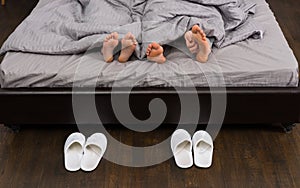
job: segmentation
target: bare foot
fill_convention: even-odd
[[[119,62],[123,63],[127,62],[130,57],[133,53],[136,47],[137,43],[137,42],[133,34],[129,32],[129,34],[128,32],[124,38],[123,38],[121,42],[122,44],[122,48],[121,53],[118,59],[119,61]]]
[[[114,32],[109,35],[107,35],[103,43],[103,47],[101,51],[103,55],[105,61],[108,62],[108,63],[113,61],[113,54],[114,56],[113,52],[115,48],[118,44],[119,43],[118,38],[118,33]]]
[[[186,45],[189,50],[192,54],[196,54],[199,50],[198,44],[196,42],[193,37],[193,35],[192,31],[188,31],[188,33],[187,31],[184,37],[186,42]]]
[[[211,47],[205,34],[203,30],[197,25],[194,25],[192,29],[192,37],[195,41],[196,42],[198,47],[196,57],[197,61],[203,63],[207,62],[209,54],[211,53]],[[191,50],[194,50],[194,48],[191,48]]]
[[[150,44],[149,45],[146,52],[147,58],[149,61],[153,61],[157,63],[161,64],[165,63],[166,59],[163,54],[164,50],[162,46],[161,46],[157,43],[154,42]]]

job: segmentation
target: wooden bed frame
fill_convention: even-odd
[[[222,91],[215,90],[214,95],[227,94],[227,103],[224,124],[268,124],[281,123],[286,131],[291,131],[297,122],[300,122],[300,87],[295,88],[227,88],[225,93]],[[76,124],[72,107],[72,89],[35,88],[31,89],[27,88],[21,89],[0,89],[0,123],[4,124],[18,132],[20,125],[33,124]],[[150,115],[148,110],[149,101],[155,98],[161,98],[166,104],[168,108],[167,114],[164,123],[169,124],[177,124],[180,116],[180,103],[177,91],[182,95],[189,95],[190,93],[186,87],[176,91],[171,88],[151,88],[134,88],[130,93],[130,105],[132,112],[137,118],[146,119]],[[98,88],[95,93],[95,101],[100,118],[103,124],[118,124],[119,122],[113,112],[111,104],[111,88]],[[211,92],[209,88],[197,88],[201,110],[198,124],[207,124],[210,116],[211,108]],[[90,92],[81,91],[77,93],[78,97],[86,97],[94,94]],[[125,89],[117,92],[122,95],[128,94],[129,92]],[[98,123],[91,120],[85,124],[93,124]]]

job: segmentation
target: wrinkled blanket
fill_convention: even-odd
[[[32,12],[17,28],[9,37],[3,45],[0,51],[0,54],[10,51],[17,51],[50,54],[74,54],[84,52],[93,45],[102,43],[105,36],[109,33],[116,31],[120,33],[120,38],[130,31],[137,37],[138,42],[142,45],[144,50],[148,42],[156,41],[163,44],[167,44],[180,37],[195,24],[199,24],[207,34],[207,36],[215,38],[214,46],[218,47],[222,47],[248,38],[252,36],[260,36],[262,32],[248,15],[255,12],[255,4],[242,0],[54,0],[37,7]],[[135,54],[139,57],[142,57],[144,52],[141,52],[138,47]]]
[[[245,0],[175,0],[149,0],[144,11],[144,15],[142,20],[143,24],[142,32],[145,45],[150,42],[156,41],[162,44],[167,44],[177,39],[178,37],[183,36],[186,31],[191,29],[193,25],[197,24],[203,29],[208,37],[214,38],[214,45],[219,48],[244,40],[250,37],[261,38],[263,32],[261,27],[248,17],[255,12],[255,8],[256,4]]]
[[[36,7],[32,12],[17,28],[9,37],[2,47],[0,53],[3,53],[7,51],[17,51],[50,54],[74,54],[84,52],[90,47],[98,42],[102,42],[107,34],[116,31],[120,34],[120,37],[124,36],[128,31],[132,32],[136,37],[140,36],[141,28],[140,18],[143,11],[143,1],[139,0],[53,0],[41,6]]]

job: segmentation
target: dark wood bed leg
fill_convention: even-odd
[[[296,125],[296,123],[283,123],[281,124],[285,133],[290,133]]]
[[[10,124],[5,124],[4,126],[8,127],[9,128],[15,133],[21,132],[20,131],[21,127],[20,125]]]

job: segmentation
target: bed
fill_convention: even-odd
[[[166,103],[168,110],[163,122],[170,124],[177,124],[181,113],[179,95],[188,96],[194,94],[194,90],[190,87],[195,86],[201,108],[198,124],[206,124],[211,120],[212,106],[212,96],[226,99],[226,109],[223,124],[281,123],[287,131],[292,129],[295,123],[299,122],[300,116],[300,109],[297,105],[300,101],[300,94],[298,68],[298,63],[268,5],[264,0],[256,0],[258,5],[256,14],[253,19],[265,25],[266,29],[263,40],[248,40],[220,49],[214,49],[207,64],[198,64],[176,49],[172,49],[167,57],[170,62],[162,65],[136,60],[126,64],[113,63],[108,65],[97,62],[97,55],[84,54],[72,55],[48,55],[17,52],[7,52],[1,64],[0,115],[0,122],[7,125],[32,124],[76,124],[76,119],[73,114],[72,101],[74,95],[83,100],[91,95],[95,96],[95,103],[102,123],[107,124],[121,123],[115,116],[110,100],[111,95],[115,93],[121,97],[130,93],[130,105],[132,113],[139,119],[147,119],[150,114],[149,110],[145,110],[153,99],[160,98]],[[112,87],[116,78],[135,81],[136,75],[140,76],[139,82],[134,82],[135,87],[131,90],[127,88],[131,82],[119,85],[118,91],[113,91]],[[93,124],[98,123],[92,119],[86,118],[81,124]],[[82,62],[82,57],[94,59],[88,66]],[[78,73],[78,65],[83,71]],[[189,81],[182,81],[186,76]],[[117,76],[124,72],[121,78]],[[74,93],[73,85],[77,88]],[[185,125],[190,123],[186,120]]]

